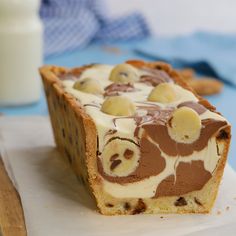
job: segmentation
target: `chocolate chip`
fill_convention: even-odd
[[[201,202],[195,197],[194,200],[197,205],[203,206]]]
[[[63,127],[62,129],[62,135],[64,139],[65,137],[65,131]]]
[[[65,153],[70,163],[72,163],[72,158],[68,150],[65,148]]]
[[[97,150],[97,156],[100,156],[101,154],[101,152]]]
[[[135,208],[132,213],[134,215],[135,214],[139,214],[145,212],[146,208],[146,204],[144,203],[142,199],[139,199],[136,206],[135,207]]]
[[[177,199],[174,204],[176,206],[183,206],[187,205],[187,203],[184,197],[181,197]]]
[[[67,109],[66,104],[64,102],[63,105],[64,111],[68,110]]]
[[[125,159],[129,159],[128,160],[132,158],[134,154],[134,151],[130,150],[131,149],[126,149],[123,155],[124,155]]]
[[[97,134],[97,150],[99,150],[99,139]]]
[[[107,135],[111,135],[117,132],[117,130],[115,129],[109,129],[107,133],[105,134]]]
[[[220,153],[218,144],[216,144],[217,151],[217,155],[220,156]]]
[[[110,157],[110,161],[113,161],[119,157],[119,154],[115,153],[117,154],[115,154]]]
[[[114,205],[110,203],[107,203],[105,204],[107,208],[108,206],[109,208],[114,207]]]
[[[225,130],[221,130],[217,137],[217,139],[221,139],[219,140],[224,139],[229,139],[229,135]]]
[[[159,70],[162,70],[162,66],[160,65],[156,65],[155,68]]]
[[[127,202],[125,202],[124,207],[125,211],[126,209],[127,211],[131,209],[131,207],[129,203]]]
[[[113,170],[123,161],[119,160],[114,160],[111,164],[110,169]]]
[[[85,185],[86,185],[86,181],[82,176],[81,178],[82,184]]]

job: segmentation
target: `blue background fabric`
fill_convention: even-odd
[[[137,12],[116,18],[111,18],[105,4],[102,0],[43,0],[40,9],[40,15],[43,21],[45,29],[45,56],[61,53],[67,51],[71,51],[75,49],[82,48],[95,41],[105,42],[120,41],[134,39],[141,39],[149,35],[150,33],[149,29],[143,16]]]
[[[211,76],[216,77],[229,84],[236,87],[236,35],[226,35],[213,33],[200,32],[187,36],[176,37],[168,38],[163,38],[149,39],[144,42],[138,47],[136,48],[137,52],[150,59],[154,59],[155,60],[159,59],[164,60],[170,63],[176,67],[191,67],[195,69],[199,72]]]

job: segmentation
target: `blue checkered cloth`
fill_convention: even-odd
[[[92,42],[96,41],[103,42],[108,42],[121,41],[133,39],[141,39],[149,35],[150,33],[149,29],[143,16],[139,13],[135,13],[113,19],[109,16],[107,8],[102,0],[43,0],[40,9],[40,15],[44,23],[45,30],[44,34],[45,40],[45,54],[46,56],[85,47]]]

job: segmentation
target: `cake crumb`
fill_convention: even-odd
[[[161,216],[159,217],[162,219],[165,217]]]
[[[221,213],[221,211],[219,209],[217,212],[217,215],[220,215]]]
[[[228,205],[226,208],[226,210],[227,212],[230,208]]]

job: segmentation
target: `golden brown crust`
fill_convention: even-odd
[[[87,115],[76,99],[63,91],[61,82],[57,76],[62,73],[66,73],[67,69],[61,67],[49,66],[46,66],[40,69],[40,71],[42,77],[48,104],[49,111],[55,140],[58,148],[70,159],[69,162],[73,162],[75,159],[75,163],[71,163],[76,174],[81,180],[81,182],[86,184],[88,188],[93,185],[93,182],[96,177],[96,160],[97,138],[95,125],[91,118]],[[81,142],[78,142],[72,145],[70,140],[75,140],[76,136],[80,136]],[[84,159],[88,169],[80,167],[83,163]],[[85,139],[85,147],[78,146],[79,143],[83,143]],[[74,148],[75,153],[71,152]],[[72,157],[74,153],[75,158]]]
[[[117,199],[103,192],[101,184],[101,178],[97,173],[97,163],[96,159],[97,143],[97,134],[94,122],[75,98],[64,91],[60,80],[58,76],[70,71],[72,71],[64,67],[48,66],[40,67],[40,73],[42,77],[48,104],[49,111],[56,144],[59,148],[69,160],[76,174],[81,181],[90,191],[95,198],[98,207],[101,213],[106,215],[123,214],[152,213],[205,213],[209,212],[213,205],[226,161],[230,140],[230,126],[224,129],[227,134],[226,138],[219,141],[224,143],[224,151],[217,168],[212,177],[202,190],[193,192],[183,196],[188,203],[188,206],[175,206],[174,204],[178,199],[175,197],[167,197],[155,199]],[[145,67],[161,69],[166,71],[174,80],[178,84],[184,88],[192,91],[199,100],[201,104],[211,111],[216,112],[214,107],[206,100],[198,95],[179,77],[178,73],[165,63],[159,62],[147,63],[137,60],[134,60],[126,62],[137,67]],[[79,68],[72,69],[78,75],[90,65]]]

